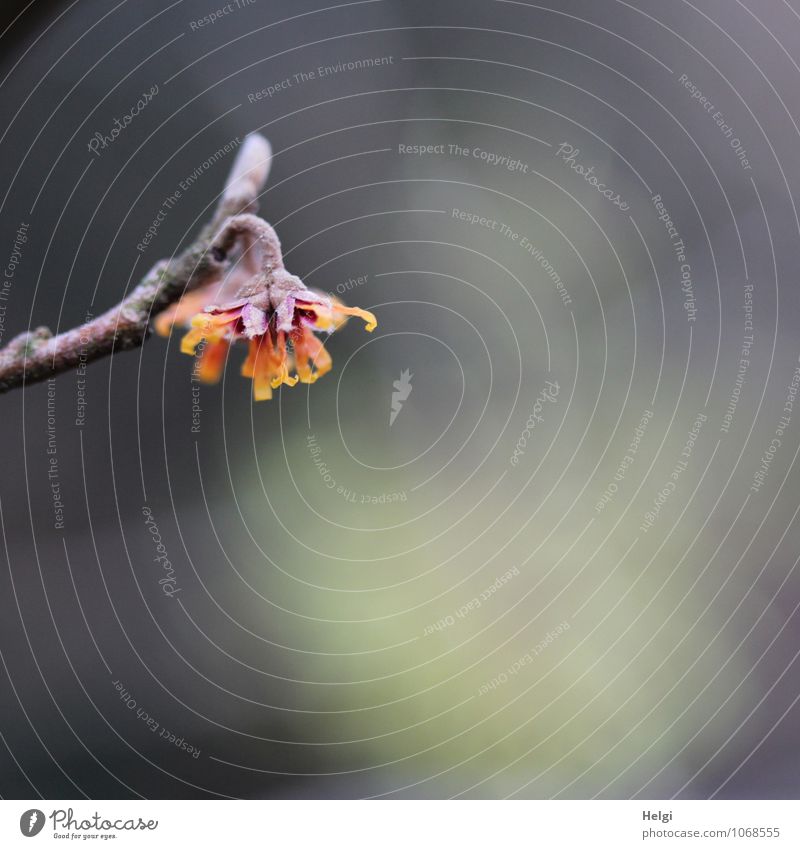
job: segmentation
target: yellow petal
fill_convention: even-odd
[[[361,318],[366,322],[365,331],[372,332],[377,326],[377,320],[373,313],[357,307],[347,307],[339,304],[335,304],[333,309],[340,314],[348,316],[356,316]]]

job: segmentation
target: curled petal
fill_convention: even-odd
[[[290,331],[292,328],[295,306],[295,298],[291,295],[287,295],[278,306],[276,310],[276,325],[278,330],[286,332]]]

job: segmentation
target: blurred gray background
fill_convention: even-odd
[[[371,337],[354,320],[328,341],[334,369],[313,387],[282,388],[272,401],[254,405],[234,351],[222,382],[193,394],[192,364],[172,337],[91,365],[84,378],[72,372],[1,397],[0,792],[5,797],[740,797],[797,797],[798,507],[798,225],[800,19],[793,3],[713,2],[368,2],[98,2],[8,5],[0,54],[3,106],[0,227],[2,343],[31,326],[71,327],[115,303],[160,258],[180,250],[208,215],[244,135],[258,130],[270,139],[276,156],[260,210],[280,233],[288,268],[311,285],[375,312],[380,324]],[[163,571],[142,508],[149,509],[174,571],[173,596],[163,593]],[[89,148],[154,87],[158,94],[102,149]],[[392,392],[405,370],[412,389],[391,425]],[[142,251],[137,247],[175,190],[182,192]]]

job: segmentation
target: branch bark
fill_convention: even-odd
[[[266,139],[257,134],[247,136],[236,158],[211,221],[204,227],[194,243],[175,259],[159,261],[130,293],[118,304],[85,324],[54,336],[48,328],[40,327],[14,337],[0,352],[0,393],[25,384],[44,380],[56,374],[122,350],[140,347],[149,336],[151,319],[187,292],[212,281],[224,272],[224,262],[217,261],[208,249],[215,235],[229,217],[244,213],[255,213],[258,208],[257,198],[268,176],[272,150]]]

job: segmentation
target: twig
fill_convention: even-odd
[[[266,139],[257,134],[247,136],[237,156],[212,219],[203,229],[195,242],[174,260],[160,260],[133,290],[119,304],[83,325],[54,336],[48,328],[40,327],[16,336],[0,352],[0,393],[27,383],[40,381],[59,373],[118,351],[141,346],[149,335],[151,318],[179,299],[186,292],[211,282],[224,272],[225,264],[207,249],[223,223],[233,215],[257,212],[257,198],[268,176],[271,158],[271,149]]]

